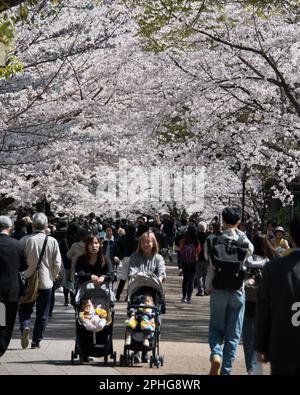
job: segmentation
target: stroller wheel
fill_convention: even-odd
[[[130,366],[133,367],[134,365],[134,353],[133,353],[129,356],[130,360]]]
[[[124,365],[125,367],[130,366],[131,362],[131,356],[128,354],[126,354],[124,358]]]
[[[76,359],[76,355],[74,351],[71,351],[71,362],[73,365],[74,362],[75,357]]]
[[[124,355],[122,354],[120,354],[120,366],[124,366]]]
[[[108,360],[108,356],[106,356],[108,355],[104,356],[104,365],[107,366]]]
[[[154,359],[151,355],[150,360],[150,368],[153,368]]]
[[[110,357],[112,360],[113,358],[114,363],[113,361],[115,367],[116,364],[117,358],[117,355],[115,351]]]
[[[159,357],[161,366],[165,365],[164,364],[164,357],[162,356],[163,357]]]

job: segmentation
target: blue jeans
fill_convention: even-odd
[[[210,297],[210,313],[209,336],[209,343],[211,350],[211,359],[213,355],[219,355],[222,360],[221,374],[229,375],[232,369],[232,365],[235,359],[237,348],[241,337],[244,314],[245,302],[245,294],[237,291],[213,290]],[[224,343],[223,350],[222,347],[223,341]]]
[[[39,343],[43,339],[43,335],[46,328],[48,322],[48,318],[49,310],[51,299],[51,294],[52,288],[48,289],[39,289],[39,295],[37,301],[32,303],[24,304],[19,305],[19,317],[21,334],[25,327],[30,327],[30,321],[33,308],[36,302],[36,318],[33,332],[32,343]]]
[[[243,341],[243,346],[245,358],[246,368],[248,372],[251,369],[255,369],[257,364],[257,361],[254,349],[255,325],[256,317],[254,316],[249,316],[245,315],[244,320],[242,333]]]

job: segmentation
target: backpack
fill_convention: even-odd
[[[245,276],[245,270],[242,268],[248,251],[248,243],[244,241],[240,236],[238,240],[231,239],[221,234],[214,237],[208,241],[208,251],[213,265],[215,269],[215,274],[212,283],[214,289],[221,290],[235,291],[242,287]]]
[[[188,266],[196,263],[197,262],[197,258],[196,249],[195,245],[193,243],[191,244],[184,244],[183,251],[181,255],[181,260],[183,264],[188,265]]]

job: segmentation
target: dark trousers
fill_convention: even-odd
[[[205,282],[207,274],[208,268],[208,263],[204,261],[203,261],[196,263],[196,283],[198,292],[200,293],[205,291]]]
[[[54,285],[51,290],[51,297],[49,309],[49,313],[48,316],[51,317],[52,317],[53,310],[55,302],[55,294],[56,288]]]
[[[183,263],[182,268],[183,273],[182,292],[183,298],[191,299],[192,294],[194,285],[194,281],[196,270],[196,266],[195,264],[189,267],[186,267]]]
[[[39,289],[39,295],[37,301],[32,303],[22,304],[19,307],[19,311],[20,329],[22,334],[25,327],[29,327],[30,325],[31,313],[32,315],[34,305],[36,304],[36,318],[33,332],[32,343],[39,343],[43,339],[43,335],[46,328],[48,322],[48,318],[51,299],[52,288],[49,289]]]
[[[12,335],[16,317],[18,308],[18,302],[0,302],[4,304],[5,308],[5,326],[0,326],[0,356],[2,356],[6,351],[9,345]]]
[[[120,279],[116,294],[116,299],[119,300],[122,292],[126,283],[126,281],[121,279]]]

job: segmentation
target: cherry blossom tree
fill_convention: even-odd
[[[252,210],[251,195],[259,196],[266,176],[279,179],[273,194],[287,204],[292,201],[287,185],[295,177],[299,163],[298,143],[299,139],[299,26],[296,2],[288,1],[289,7],[274,8],[273,2],[260,2],[260,8],[248,5],[254,2],[225,2],[187,1],[188,8],[182,11],[182,2],[105,1],[101,2],[72,0],[58,3],[55,7],[41,1],[29,9],[28,24],[16,24],[15,54],[23,65],[23,72],[13,75],[11,79],[0,81],[0,97],[2,108],[0,119],[1,141],[0,151],[1,193],[6,197],[13,197],[17,205],[30,205],[45,197],[55,210],[76,213],[95,211],[103,213],[118,211],[125,214],[133,210],[158,210],[164,205],[162,201],[120,199],[113,203],[97,194],[97,186],[114,181],[120,158],[126,158],[132,169],[142,167],[145,172],[158,168],[166,168],[178,175],[184,167],[206,167],[204,217],[210,217],[223,206],[230,203],[229,198],[233,196],[240,198],[243,174],[247,175],[247,209]],[[134,180],[134,171],[129,172]],[[119,196],[126,192],[120,189]]]

